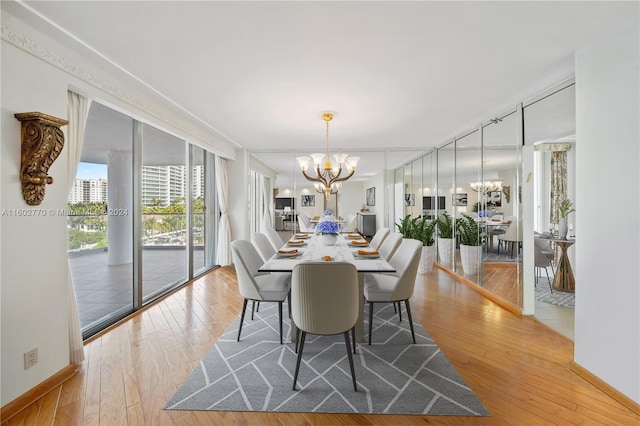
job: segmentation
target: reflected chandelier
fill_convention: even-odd
[[[334,114],[326,112],[321,115],[322,119],[326,121],[326,150],[325,154],[319,153],[311,154],[311,157],[297,157],[302,173],[307,180],[314,182],[319,182],[316,185],[316,190],[325,194],[327,200],[331,194],[337,192],[336,183],[348,180],[354,173],[360,157],[348,157],[348,154],[342,153],[332,154],[335,160],[335,164],[331,162],[329,154],[329,123],[333,118]],[[311,160],[313,160],[315,171],[315,176],[311,176],[306,173]],[[344,177],[340,177],[345,166],[348,174]]]
[[[485,181],[483,182],[470,182],[470,185],[473,190],[477,192],[482,192],[482,193],[494,191],[501,190],[502,186],[502,181]]]

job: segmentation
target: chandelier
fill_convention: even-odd
[[[319,153],[311,154],[311,157],[297,157],[302,173],[307,180],[314,182],[318,182],[315,189],[324,193],[326,200],[331,194],[335,194],[338,190],[337,183],[348,180],[354,174],[359,158],[360,157],[348,157],[348,154],[342,153],[332,154],[336,163],[332,163],[329,153],[329,123],[333,118],[333,113],[323,113],[321,117],[326,123],[326,150],[325,154]],[[315,176],[311,176],[306,173],[312,159],[315,172]],[[348,174],[342,177],[340,177],[345,166]]]
[[[477,192],[482,192],[482,193],[500,190],[502,187],[502,181],[485,181],[481,182],[470,182],[470,185],[473,190]]]

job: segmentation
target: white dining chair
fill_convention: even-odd
[[[293,382],[293,390],[295,390],[307,333],[318,335],[328,335],[343,334],[349,361],[354,390],[357,391],[357,387],[348,331],[352,331],[353,349],[355,354],[355,325],[357,321],[359,306],[358,275],[356,268],[353,264],[346,262],[305,262],[294,267],[292,273],[291,299],[292,319],[300,331],[299,342],[297,346],[297,359]],[[329,356],[330,350],[325,354],[315,356]]]
[[[253,233],[251,237],[251,241],[257,249],[262,259],[264,263],[273,256],[276,252],[272,244],[266,234],[260,233]]]
[[[267,227],[264,232],[266,234],[270,241],[276,251],[282,247],[283,247],[285,243],[275,229]]]
[[[397,249],[401,243],[403,236],[401,233],[394,232],[389,234],[384,240],[380,246],[377,250],[382,258],[388,261],[392,258]]]
[[[511,257],[514,257],[514,250],[517,256],[523,239],[522,220],[518,220],[511,223],[504,235],[498,235],[498,253],[499,255],[501,244],[499,243],[505,243],[505,250],[506,248],[506,244],[509,243],[511,247],[510,248]]]
[[[380,228],[373,237],[370,242],[370,247],[374,250],[378,250],[380,247],[382,243],[389,233],[390,232],[389,228]]]
[[[267,273],[257,272],[263,262],[257,250],[251,242],[246,240],[236,240],[231,243],[233,263],[235,267],[240,294],[244,299],[237,339],[240,342],[240,338],[247,306],[249,300],[260,302],[277,302],[279,311],[279,321],[280,343],[283,344],[282,333],[282,303],[286,299],[290,289],[291,280],[289,274]]]
[[[534,286],[537,285],[538,279],[542,274],[538,272],[543,268],[544,268],[548,281],[549,288],[551,293],[553,293],[552,283],[547,268],[551,267],[553,273],[553,267],[550,261],[543,253],[538,246],[534,245],[534,266],[536,270],[536,273]]]
[[[357,216],[356,214],[352,214],[347,217],[347,218],[341,232],[346,233],[354,233],[356,229],[357,223]]]
[[[315,229],[311,224],[309,219],[308,216],[304,216],[300,214],[300,215],[296,216],[298,217],[298,224],[301,232],[308,233],[313,233]]]
[[[406,308],[414,345],[416,342],[410,307],[409,298],[412,296],[415,284],[422,246],[420,241],[412,239],[403,239],[394,256],[389,262],[396,270],[395,274],[372,273],[365,274],[364,279],[364,294],[366,302],[369,304],[369,346],[372,342],[373,320],[374,303],[395,303],[404,301]]]

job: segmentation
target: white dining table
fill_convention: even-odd
[[[363,238],[348,239],[346,234],[339,235],[335,244],[330,246],[323,245],[319,237],[308,233],[308,238],[304,239],[293,238],[288,241],[305,241],[304,245],[292,245],[286,244],[281,248],[285,250],[298,249],[297,256],[286,257],[277,253],[269,259],[259,268],[259,272],[291,272],[296,265],[304,262],[325,261],[325,256],[330,256],[332,261],[352,263],[358,271],[359,299],[364,302],[364,273],[395,273],[395,269],[391,264],[381,257],[375,258],[362,257],[357,254],[358,249],[372,250],[369,246],[351,245],[355,241],[364,241]],[[357,342],[364,342],[364,314],[363,309],[364,303],[359,303],[358,319],[355,328]],[[294,340],[298,329],[292,321],[291,332],[291,339]]]

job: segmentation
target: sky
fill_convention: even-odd
[[[99,164],[80,162],[78,168],[76,175],[76,179],[92,179],[107,178],[107,164]]]

